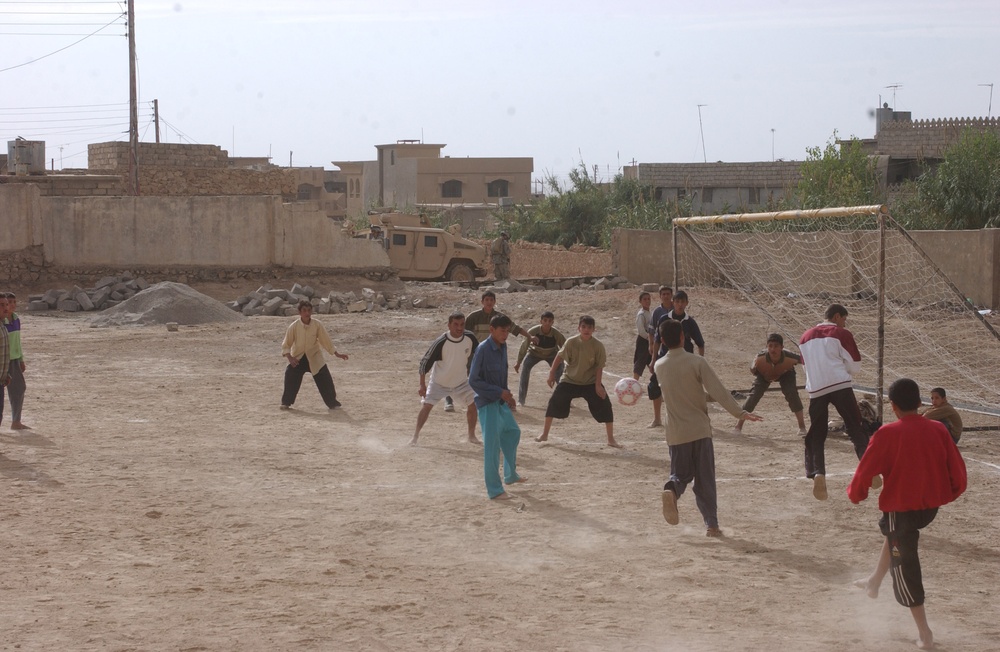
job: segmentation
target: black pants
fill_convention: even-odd
[[[613,408],[609,397],[607,393],[603,399],[598,396],[594,384],[578,385],[563,381],[557,384],[549,400],[546,411],[545,416],[554,418],[563,419],[569,417],[571,402],[574,398],[585,398],[591,414],[598,423],[613,423]]]
[[[281,401],[282,405],[290,406],[294,404],[302,382],[303,376],[311,371],[309,365],[307,356],[303,355],[299,360],[298,365],[294,367],[290,365],[286,367],[284,378],[284,389]],[[326,364],[313,377],[320,394],[328,408],[338,407],[339,403],[336,398],[336,392],[333,379]]]
[[[861,416],[857,401],[851,388],[845,388],[814,398],[810,398],[809,405],[810,428],[805,438],[805,468],[807,477],[812,478],[816,475],[826,475],[825,462],[825,443],[828,433],[829,406],[833,405],[844,421],[848,435],[854,446],[859,461],[868,446],[869,436],[862,426]]]
[[[923,605],[925,598],[921,569],[918,554],[919,529],[925,527],[933,521],[937,513],[937,508],[904,512],[885,512],[879,522],[880,529],[887,538],[890,549],[890,569],[895,597],[898,603],[906,607],[913,607]]]

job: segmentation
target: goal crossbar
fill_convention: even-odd
[[[850,207],[842,207],[757,213],[728,214],[679,218],[674,218],[671,223],[678,226],[705,224],[741,223],[790,220],[804,220],[853,216],[862,215],[889,215],[888,206],[884,205],[877,205]]]

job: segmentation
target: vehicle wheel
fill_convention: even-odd
[[[469,283],[475,280],[474,270],[468,264],[462,263],[456,263],[449,267],[447,274],[447,280],[457,282]]]

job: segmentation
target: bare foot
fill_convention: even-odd
[[[926,650],[934,648],[933,636],[929,631],[928,634],[917,639],[916,644],[919,649]]]
[[[662,427],[662,422],[659,420],[654,420],[649,424],[648,424],[647,428],[653,428]]]
[[[410,446],[414,446],[414,447],[418,445],[418,436],[414,435],[411,439],[408,444]]]
[[[526,476],[519,476],[518,479],[514,480],[513,483],[522,483],[527,481],[527,480]]]
[[[11,429],[14,430],[30,430],[30,428],[22,423],[20,422],[15,422],[11,424]]]
[[[547,435],[541,435],[535,438],[536,443],[537,442],[546,442],[548,439]]]
[[[814,484],[813,495],[817,500],[824,501],[828,499],[828,495],[826,483],[824,475],[818,474],[813,477]]]
[[[469,435],[468,440],[467,438],[467,443],[473,444],[482,445],[482,442],[474,435]]]
[[[717,527],[709,527],[706,531],[706,536],[709,537],[718,538],[723,536],[721,529]]]
[[[512,497],[509,493],[505,492],[504,492],[492,498],[491,500],[510,500]]]
[[[860,579],[853,582],[854,586],[863,590],[869,598],[876,599],[879,593],[879,587],[872,583],[868,577],[864,579]]]
[[[612,439],[607,442],[607,446],[620,449],[623,448],[616,440]]]

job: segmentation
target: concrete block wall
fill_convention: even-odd
[[[296,198],[298,181],[294,171],[286,168],[280,168],[264,171],[245,169],[182,167],[159,166],[161,167],[140,167],[140,196],[177,196],[260,195],[277,195],[289,200]]]
[[[992,131],[1000,135],[1000,118],[951,118],[909,121],[889,121],[882,124],[876,137],[878,154],[899,158],[943,158],[945,151],[959,140],[963,132],[967,129],[979,132]]]

